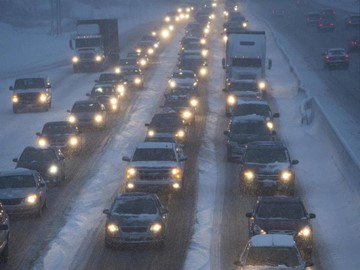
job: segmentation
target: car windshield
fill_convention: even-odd
[[[301,219],[306,217],[305,210],[303,206],[300,202],[268,202],[264,203],[260,203],[256,211],[256,216],[259,218],[268,218],[289,219]]]
[[[231,125],[230,132],[232,134],[249,134],[264,135],[268,134],[268,131],[265,124],[262,122],[246,122],[244,123],[234,123]]]
[[[140,198],[135,198],[131,199],[129,198],[125,198],[127,199],[120,200],[116,200],[115,204],[113,207],[112,213],[114,214],[123,215],[131,215],[150,214],[155,214],[157,213],[157,209],[154,201],[150,199]]]
[[[231,82],[230,87],[229,86],[230,91],[259,91],[258,86],[256,82]]]
[[[132,161],[176,161],[176,156],[173,149],[159,148],[140,148],[135,151]]]
[[[175,78],[183,79],[188,78],[194,78],[194,73],[184,72],[176,72],[175,74],[174,72],[172,77]]]
[[[25,79],[17,79],[15,82],[14,88],[17,89],[22,89],[39,88],[45,88],[45,84],[44,79],[40,78],[27,78]]]
[[[48,149],[33,149],[29,148],[24,150],[20,157],[19,162],[23,162],[40,161],[45,162],[50,161],[55,159],[54,153],[52,150]]]
[[[78,103],[73,106],[72,111],[73,113],[82,112],[96,112],[101,110],[101,107],[99,103]]]
[[[261,67],[262,60],[257,58],[233,58],[232,61],[232,66],[237,67],[235,66],[242,67]]]
[[[258,104],[241,104],[234,107],[232,113],[233,116],[242,116],[254,114],[259,115],[266,117],[271,117],[271,113],[270,109],[268,105]]]
[[[109,81],[118,81],[123,79],[123,76],[119,74],[115,73],[109,73],[105,74],[101,74],[99,77],[99,81],[104,81],[102,82]]]
[[[27,188],[36,187],[36,184],[33,176],[31,175],[12,175],[10,176],[0,176],[0,189],[19,188]]]
[[[287,162],[288,160],[287,155],[285,150],[281,149],[249,149],[246,151],[245,162],[248,163],[258,163],[265,164],[279,162]]]
[[[139,74],[140,74],[140,70],[136,69],[124,69],[122,72],[122,74],[126,75]]]
[[[92,90],[91,94],[92,96],[101,95],[111,95],[115,94],[115,91],[113,87],[94,87]]]
[[[201,48],[202,48],[200,44],[196,43],[197,44],[191,43],[187,44],[185,47],[184,45],[186,51],[187,50],[201,50]]]
[[[298,254],[297,250],[292,247],[250,247],[248,255],[246,259],[246,265],[259,265],[257,266],[264,265],[275,266],[284,265],[288,267],[294,267],[300,265]]]
[[[63,134],[72,134],[76,132],[76,128],[75,127],[68,124],[45,124],[42,131],[42,134],[48,135]]]

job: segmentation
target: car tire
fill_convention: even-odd
[[[3,263],[7,263],[9,258],[9,236],[7,239],[7,242],[1,254],[0,255],[0,261]]]

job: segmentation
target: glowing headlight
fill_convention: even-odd
[[[181,187],[180,183],[173,183],[172,186],[174,189],[180,189]]]
[[[217,7],[217,3],[215,2],[213,2],[212,5],[212,7]]]
[[[255,177],[255,175],[253,171],[247,170],[249,171],[245,171],[244,174],[245,179],[248,180],[252,181]]]
[[[155,43],[154,46],[156,48],[160,47],[159,46],[159,43]]]
[[[152,36],[156,36],[158,34],[154,31],[150,34],[152,34]]]
[[[230,14],[226,11],[223,11],[223,15],[226,17]]]
[[[120,67],[116,67],[115,69],[115,73],[117,73],[117,74],[121,73],[121,71]]]
[[[131,182],[128,182],[126,186],[127,186],[128,189],[132,189],[136,186]]]
[[[46,147],[48,143],[46,139],[44,138],[39,138],[38,143],[39,146],[42,147]]]
[[[141,84],[141,80],[142,82],[141,78],[138,78],[138,77],[134,79],[134,83],[138,85]]]
[[[182,8],[178,8],[177,11],[179,13],[181,13],[183,11]]]
[[[204,34],[208,34],[210,30],[208,29],[210,28],[206,28],[203,30]]]
[[[188,14],[183,15],[185,16],[185,19],[189,19],[190,17],[190,15]]]
[[[139,55],[140,54],[142,50],[141,48],[137,48],[136,51]]]
[[[171,170],[171,174],[177,179],[181,179],[181,169],[179,168],[174,168]]]
[[[168,28],[171,32],[172,31],[174,30],[174,26],[173,25],[169,25]]]
[[[47,101],[47,97],[46,94],[42,93],[41,93],[39,97],[39,101],[42,103],[46,102]]]
[[[311,228],[309,226],[305,226],[302,230],[299,231],[298,235],[302,237],[309,237],[311,234]]]
[[[170,34],[169,30],[167,29],[163,29],[161,32],[161,36],[164,40],[165,39],[169,38]]]
[[[204,49],[204,51],[203,49],[201,53],[203,57],[207,57],[208,53],[208,50]]]
[[[153,130],[149,130],[147,134],[148,136],[153,137],[155,135],[155,131]]]
[[[117,233],[119,230],[119,226],[113,223],[111,223],[107,225],[107,231],[110,233]]]
[[[274,127],[273,123],[271,122],[267,122],[266,124],[269,129],[272,130]]]
[[[247,22],[243,22],[242,24],[243,28],[246,28],[248,26]]]
[[[182,13],[179,15],[180,19],[184,19],[185,17],[186,16]]]
[[[77,56],[73,56],[72,59],[72,63],[78,63],[79,62],[79,58]]]
[[[19,101],[19,99],[17,95],[13,95],[12,98],[12,102],[14,103],[18,103]]]
[[[116,105],[118,103],[118,99],[114,97],[110,99],[110,102],[112,105]]]
[[[125,86],[124,85],[121,85],[117,86],[117,92],[121,95],[123,95],[125,92]],[[112,100],[111,102],[113,104],[114,104]]]
[[[172,80],[171,81],[170,79],[169,84],[171,88],[175,88],[176,86],[176,81]]]
[[[200,41],[200,43],[204,45],[205,43],[206,45],[206,39],[205,38],[201,38]]]
[[[99,62],[102,61],[102,57],[100,55],[96,55],[95,57],[95,61]]]
[[[185,136],[185,132],[183,130],[179,130],[176,135],[177,137],[182,138]]]
[[[68,118],[68,121],[71,123],[75,123],[76,121],[76,117],[74,115],[70,115]]]
[[[198,100],[194,98],[193,97],[190,101],[190,105],[193,107],[196,107],[198,104]]]
[[[265,233],[267,232],[262,229],[256,224],[255,223],[253,230],[255,234],[267,234]]]
[[[152,55],[154,53],[154,49],[153,48],[149,48],[147,52],[148,52],[149,55]]]
[[[228,39],[228,37],[229,36],[225,35],[223,37],[223,42],[226,43]]]
[[[234,11],[238,11],[238,6],[236,6],[238,5],[234,6]]]
[[[98,114],[97,113],[94,117],[95,122],[99,123],[103,121],[103,119],[102,115]]]
[[[171,20],[170,16],[166,16],[164,19],[165,22],[170,22]]]
[[[200,75],[204,77],[205,76],[207,75],[207,71],[206,67],[202,67],[200,70]]]
[[[291,180],[292,177],[292,173],[289,171],[283,171],[281,174],[281,180],[285,181],[286,182],[290,180]]]
[[[163,226],[159,223],[155,223],[151,225],[150,230],[151,232],[155,233],[159,233],[162,229]]]
[[[136,169],[134,168],[128,168],[127,171],[127,178],[130,178],[135,176],[136,174]]]
[[[140,65],[143,67],[147,65],[147,63],[146,59],[142,59],[144,58],[140,59]]]
[[[48,170],[49,173],[53,175],[57,174],[58,172],[58,167],[55,165],[51,165]]]
[[[175,18],[176,23],[177,22],[181,19],[177,16]]]
[[[69,144],[72,146],[74,146],[78,145],[79,141],[77,137],[71,137],[69,140]]]
[[[261,90],[265,89],[266,85],[266,83],[262,81],[260,82],[259,82],[258,86]]]
[[[227,103],[232,106],[233,105],[235,104],[237,100],[235,96],[233,95],[229,95],[227,98]]]
[[[182,113],[182,117],[187,120],[188,118],[189,120],[192,116],[192,113],[189,111],[187,110]]]
[[[214,20],[215,18],[215,14],[211,14],[209,17],[209,19]]]
[[[32,205],[36,203],[37,203],[38,199],[38,198],[37,194],[30,194],[32,195],[28,195],[25,199],[25,202],[28,204]]]

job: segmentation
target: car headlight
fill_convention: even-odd
[[[130,182],[127,182],[126,187],[129,189],[134,189],[135,187],[134,183]]]
[[[201,38],[200,41],[200,43],[204,45],[205,43],[206,45],[206,39],[205,38]]]
[[[121,68],[120,67],[116,67],[115,69],[115,73],[119,74],[120,72],[121,74]]]
[[[301,238],[302,237],[306,238],[310,236],[312,232],[310,226],[306,226],[300,230],[298,234]]]
[[[18,103],[19,101],[19,99],[17,95],[13,95],[12,98],[12,102],[14,103]]]
[[[287,170],[280,173],[282,174],[280,176],[282,181],[283,180],[285,182],[287,182],[291,180],[292,178],[292,172],[291,172]]]
[[[166,16],[164,19],[165,22],[170,22],[171,20],[170,16]]]
[[[229,36],[225,35],[223,37],[223,42],[226,43],[228,39],[228,37]]]
[[[176,81],[172,80],[171,81],[170,79],[169,84],[171,88],[175,88],[176,86]]]
[[[41,93],[39,97],[39,102],[43,103],[47,101],[47,95],[45,93]]]
[[[48,144],[48,142],[46,138],[39,138],[37,142],[40,148],[41,146],[42,148],[47,146]]]
[[[114,97],[110,98],[110,104],[112,105],[116,105],[118,103],[118,99]]]
[[[201,69],[200,67],[200,75],[203,77],[207,75],[207,71],[206,67],[202,67]]]
[[[247,22],[243,22],[242,24],[243,28],[246,28],[248,26]]]
[[[176,137],[183,138],[185,137],[185,132],[183,130],[179,130],[176,134]]]
[[[255,174],[254,172],[250,170],[246,170],[243,174],[246,181],[247,180],[248,182],[252,182],[255,178]]]
[[[141,78],[137,77],[134,79],[134,83],[138,85],[141,84],[142,81]]]
[[[149,55],[152,55],[154,53],[154,49],[153,48],[149,48],[147,52],[148,52]]]
[[[157,222],[155,223],[154,223],[150,226],[150,230],[151,232],[156,234],[161,232],[163,228],[162,224]]]
[[[235,105],[236,101],[237,103],[237,98],[233,95],[229,95],[227,98],[227,103],[231,106]]]
[[[153,130],[148,130],[147,135],[151,137],[153,137],[155,135],[155,131]]]
[[[136,174],[136,169],[134,168],[128,168],[127,171],[127,176],[128,180],[129,178],[133,178]]]
[[[161,32],[161,37],[164,39],[168,39],[170,35],[170,31],[167,29],[163,29]]]
[[[190,105],[193,107],[197,107],[198,103],[198,100],[196,98],[192,98],[190,101]]]
[[[182,112],[182,118],[186,120],[190,119],[192,117],[192,113],[190,111],[186,110]]]
[[[273,123],[269,121],[269,122],[266,123],[266,124],[268,128],[268,129],[273,130],[274,126],[274,124]]]
[[[76,137],[70,137],[69,141],[69,145],[72,146],[77,146],[79,142],[79,139]]]
[[[266,86],[266,83],[262,81],[260,83],[259,81],[258,87],[262,90],[264,90]]]
[[[70,115],[68,118],[68,122],[73,123],[75,123],[77,119],[76,118],[74,115]]]
[[[208,34],[210,32],[209,28],[204,28],[203,32],[205,33],[203,34]]]
[[[174,31],[175,28],[174,25],[169,25],[168,28],[170,31]]]
[[[158,42],[157,44],[156,42],[154,45],[155,48],[158,48],[159,46]]]
[[[117,91],[120,95],[124,95],[125,91],[126,90],[124,85],[118,85],[116,91],[117,89]]]
[[[171,171],[172,176],[177,179],[181,179],[181,172],[182,172],[180,168],[172,168]]]
[[[32,194],[28,195],[25,199],[25,202],[30,205],[33,205],[37,203],[38,201],[38,195],[36,194]]]
[[[95,61],[98,62],[102,61],[102,56],[98,55],[95,56]]]
[[[117,224],[113,223],[109,223],[107,226],[107,228],[106,228],[109,233],[113,234],[118,232],[120,228],[119,227]]]
[[[55,165],[51,165],[48,170],[49,173],[53,175],[56,175],[57,174],[59,170],[57,166]]]
[[[253,228],[254,233],[257,234],[266,234],[266,231],[262,229],[256,224],[255,224]]]
[[[142,51],[142,49],[141,48],[137,48],[136,51],[139,55]]]
[[[201,53],[203,57],[207,57],[208,53],[208,50],[204,49],[203,49]]]
[[[79,57],[77,56],[73,56],[72,59],[72,63],[78,63],[79,61]]]
[[[146,59],[142,58],[143,59],[139,59],[141,60],[139,61],[141,66],[143,67],[147,65],[147,63]]]
[[[103,121],[103,116],[99,114],[96,114],[94,117],[95,122],[99,123]]]

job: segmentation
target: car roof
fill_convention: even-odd
[[[17,167],[19,168],[11,169],[0,170],[0,177],[3,176],[23,175],[32,175],[34,172],[35,171],[30,169],[24,168]]]
[[[276,195],[272,196],[259,196],[257,200],[259,202],[281,202],[286,203],[299,202],[301,203],[302,201],[300,197],[294,196]]]
[[[151,149],[155,148],[160,149],[171,149],[175,148],[175,143],[163,142],[144,142],[137,145],[136,149]]]
[[[247,144],[247,149],[280,149],[285,150],[287,149],[285,145],[280,141],[257,141],[255,142],[251,142]]]
[[[249,241],[252,248],[253,247],[293,247],[295,246],[295,242],[292,235],[278,234],[265,234],[263,235],[258,235],[251,237]]]
[[[237,105],[246,105],[250,104],[249,105],[253,104],[260,105],[269,106],[268,102],[266,100],[258,99],[245,99],[239,98],[237,101]]]

